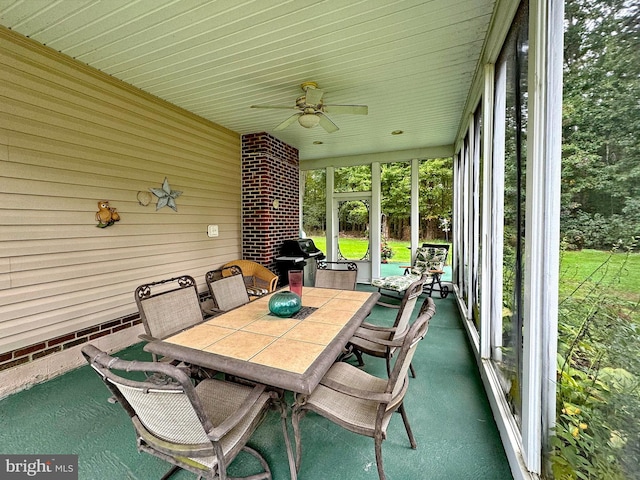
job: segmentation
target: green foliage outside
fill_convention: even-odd
[[[562,256],[559,306],[557,410],[557,423],[552,443],[551,464],[554,478],[558,480],[589,479],[640,480],[640,318],[640,254],[633,248],[618,248],[611,252],[584,250],[580,252],[564,251]]]
[[[565,37],[564,60],[562,192],[562,234],[569,249],[590,248],[608,250],[620,240],[640,236],[640,101],[640,4],[635,0],[567,0],[565,4]]]
[[[453,171],[451,158],[426,160],[419,163],[419,197],[420,237],[429,239],[446,238],[440,226],[443,219],[450,223],[453,198]],[[403,240],[410,217],[409,203],[411,171],[410,162],[382,164],[381,171],[381,204],[382,212],[387,218],[387,232],[384,232],[389,241],[396,240]],[[324,169],[305,172],[305,189],[303,201],[303,230],[310,236],[326,231],[326,173]],[[366,191],[371,190],[371,169],[369,165],[335,169],[335,192]],[[353,208],[340,208],[340,232],[354,232],[363,237],[368,235],[368,212],[364,205],[356,206],[356,202],[351,202]]]
[[[558,480],[588,479],[639,480],[640,476],[640,260],[636,241],[640,234],[640,78],[640,3],[628,0],[567,0],[565,4],[565,28],[563,114],[562,207],[561,217],[562,253],[560,284],[558,345],[557,424],[551,447],[551,464],[553,475]]]

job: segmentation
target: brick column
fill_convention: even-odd
[[[299,161],[298,150],[263,132],[255,134],[243,135],[242,140],[242,226],[243,258],[255,261],[278,273],[275,259],[279,254],[280,246],[285,239],[299,238]]]

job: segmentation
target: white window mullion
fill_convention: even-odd
[[[491,316],[491,358],[496,361],[502,361],[502,304],[503,274],[504,198],[505,138],[506,80],[506,65],[502,63],[497,66],[496,73],[493,133],[492,186],[492,228],[491,241],[492,257]]]
[[[415,253],[419,245],[420,216],[419,215],[419,169],[420,161],[417,159],[411,159],[411,201],[410,222],[411,224],[410,239],[412,265],[415,258]]]
[[[337,213],[333,207],[334,183],[334,173],[335,169],[332,167],[327,167],[326,170],[326,224],[326,246],[327,250],[326,254],[328,261],[335,261],[337,256],[337,246],[338,224]]]
[[[382,196],[381,191],[381,166],[380,162],[372,162],[371,166],[372,192],[370,220],[371,224],[370,231],[371,265],[372,270],[371,275],[372,278],[379,278],[381,269],[380,265],[381,261],[379,245],[381,241],[381,200]]]
[[[459,244],[460,240],[461,222],[459,210],[459,201],[462,189],[459,172],[460,166],[460,151],[454,155],[453,164],[454,173],[453,178],[454,189],[453,200],[452,239],[452,253],[451,257],[452,269],[452,284],[457,292],[457,298],[459,298],[458,294],[460,290],[459,277],[459,255],[460,249]]]
[[[550,43],[550,26],[555,20],[557,34],[557,18],[551,18],[551,0],[530,1],[529,58],[529,113],[527,158],[526,253],[523,352],[523,409],[522,432],[525,461],[529,471],[541,473],[541,457],[543,441],[542,423],[548,425],[548,419],[542,414],[551,408],[548,393],[551,388],[555,394],[555,361],[550,372],[550,353],[555,360],[555,349],[546,344],[555,336],[550,330],[557,331],[557,317],[559,257],[559,221],[561,101],[562,90],[561,77],[561,59],[559,65],[556,51],[562,51],[562,37],[554,39],[556,43]],[[550,61],[556,56],[555,68],[550,68]],[[549,72],[554,72],[553,78],[549,78]],[[552,406],[555,412],[555,398]]]
[[[467,228],[465,241],[467,242],[466,255],[466,262],[467,266],[466,273],[467,295],[467,319],[472,321],[472,315],[473,305],[475,301],[473,280],[475,264],[474,260],[476,253],[476,244],[474,240],[476,232],[474,229],[476,222],[475,218],[478,211],[474,208],[475,200],[474,196],[475,164],[475,119],[473,115],[470,115],[469,124],[467,132],[468,143],[466,155],[467,161],[467,170],[466,174],[467,180],[467,198],[465,207],[466,215],[466,224]]]
[[[484,359],[490,358],[491,338],[491,316],[493,292],[491,287],[494,274],[494,268],[492,264],[494,239],[492,235],[492,223],[494,218],[492,214],[492,201],[493,195],[492,180],[493,135],[494,115],[493,108],[494,96],[495,68],[493,64],[485,65],[484,72],[483,119],[483,183],[482,214],[483,222],[481,235],[483,239],[482,244],[482,283],[480,287],[482,294],[480,333],[480,356]]]

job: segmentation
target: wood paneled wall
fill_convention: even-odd
[[[0,27],[0,354],[137,312],[132,294],[137,284],[185,273],[194,276],[203,288],[205,271],[241,256],[241,173],[240,136],[85,66]],[[166,207],[156,211],[156,198],[146,207],[138,203],[137,192],[160,187],[166,176],[172,189],[184,192],[177,198],[178,212]],[[109,200],[122,219],[109,228],[96,228],[95,216],[99,200]],[[219,238],[207,238],[207,224],[219,224]]]

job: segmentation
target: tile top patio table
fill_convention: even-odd
[[[269,313],[268,304],[270,296],[266,296],[206,321],[163,340],[151,342],[144,346],[144,350],[268,385],[303,394],[311,393],[342,350],[357,328],[368,315],[380,296],[377,292],[349,291],[303,287],[302,308],[312,312],[302,319],[275,317]]]

